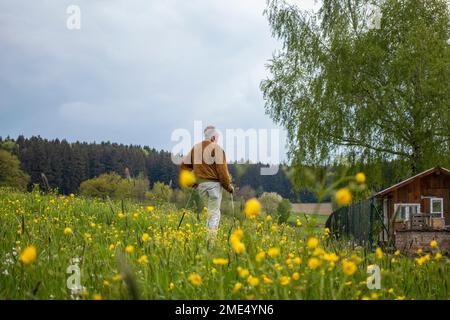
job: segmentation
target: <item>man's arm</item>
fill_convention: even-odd
[[[231,193],[235,191],[231,183],[231,176],[230,176],[227,164],[225,152],[219,147],[218,151],[221,156],[217,157],[216,158],[216,164],[215,162],[217,172],[219,177],[219,180],[221,184],[224,189]]]

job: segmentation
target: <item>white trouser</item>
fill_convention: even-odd
[[[206,225],[209,229],[212,235],[218,228],[220,220],[220,211],[222,196],[222,188],[219,182],[210,181],[212,182],[203,182],[199,184],[198,188],[201,196],[204,197],[208,196],[208,216]]]

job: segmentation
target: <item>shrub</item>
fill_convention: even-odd
[[[282,198],[280,195],[274,192],[265,192],[260,196],[259,200],[262,206],[265,213],[271,215],[272,215],[276,214],[277,208],[279,203],[281,202]]]
[[[84,196],[101,198],[105,198],[108,196],[112,198],[126,198],[131,196],[131,188],[130,181],[128,181],[123,178],[116,173],[107,173],[101,175],[97,177],[83,182],[80,186],[80,194]]]
[[[5,150],[0,150],[0,186],[5,186],[20,190],[25,190],[28,184],[29,180],[29,176],[20,169],[20,162],[18,158]]]
[[[286,223],[288,220],[290,216],[292,208],[292,206],[289,200],[285,199],[282,199],[279,203],[277,208],[278,222],[279,223]]]
[[[173,192],[170,186],[169,186],[159,181],[154,184],[152,189],[151,191],[147,193],[147,199],[148,197],[151,201],[160,202],[158,203],[168,202],[171,200]]]

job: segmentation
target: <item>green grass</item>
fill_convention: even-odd
[[[342,243],[333,241],[323,234],[323,229],[311,226],[302,219],[302,226],[278,225],[262,213],[254,220],[239,218],[234,226],[232,218],[224,216],[216,240],[208,245],[208,234],[205,228],[205,214],[199,222],[195,213],[187,212],[180,229],[176,229],[183,213],[170,204],[158,206],[150,214],[143,205],[126,202],[124,212],[120,212],[121,204],[114,203],[112,210],[108,203],[98,200],[42,195],[38,193],[19,193],[0,188],[0,299],[129,299],[133,298],[154,299],[394,299],[449,299],[450,265],[448,258],[436,259],[436,250],[420,265],[412,258],[388,254],[378,257],[359,248],[351,250]],[[367,265],[378,264],[382,270],[382,289],[370,290],[366,287]],[[66,285],[72,274],[67,272],[69,266],[80,268],[82,289],[71,291]],[[37,259],[25,265],[19,257],[24,249],[31,245],[37,248]],[[311,237],[319,241],[317,248],[311,248],[306,245]],[[233,249],[243,243],[246,249],[238,255]],[[227,259],[225,265],[215,264],[215,258]],[[264,260],[256,259],[256,254],[265,252]],[[343,261],[351,265],[349,269],[343,269]],[[72,233],[64,233],[64,228],[71,228]],[[235,230],[242,229],[242,238]],[[146,232],[148,239],[142,240]]]

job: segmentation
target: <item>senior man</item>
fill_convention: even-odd
[[[207,226],[210,231],[211,236],[217,231],[220,220],[220,209],[222,197],[222,187],[230,193],[234,193],[234,188],[231,183],[231,179],[227,165],[225,152],[217,143],[220,135],[214,126],[207,126],[204,131],[204,140],[194,146],[190,152],[183,160],[181,164],[181,170],[193,171],[196,177],[199,191],[201,196],[208,197],[208,211]]]

